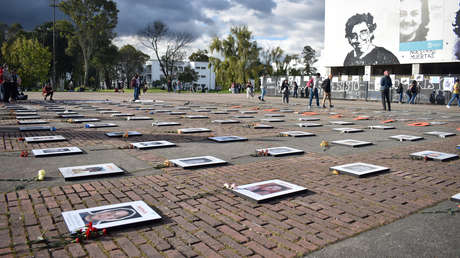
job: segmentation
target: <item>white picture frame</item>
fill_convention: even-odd
[[[446,132],[436,131],[432,131],[430,132],[426,132],[423,134],[428,135],[437,136],[441,138],[444,138],[453,136],[457,135],[454,133]]]
[[[369,129],[377,129],[384,130],[397,129],[393,126],[385,125],[375,125],[371,126],[368,126]]]
[[[212,123],[227,124],[231,124],[240,123],[240,121],[238,120],[226,119],[228,120],[213,120]]]
[[[127,117],[126,120],[129,121],[133,121],[148,120],[153,120],[153,118],[152,117],[142,116],[129,116],[131,117]]]
[[[85,128],[97,128],[114,127],[118,127],[118,125],[113,123],[87,123],[86,125],[85,123]]]
[[[106,136],[111,137],[122,137],[127,133],[128,135],[128,137],[135,136],[142,136],[142,133],[135,131],[127,131],[129,132],[109,132],[105,133]]]
[[[206,119],[210,118],[208,116],[198,115],[186,115],[185,118],[192,119]]]
[[[255,124],[253,127],[253,129],[273,129],[274,127],[272,125],[260,124]]]
[[[341,133],[356,133],[365,131],[363,129],[355,128],[333,128],[334,131],[339,131]]]
[[[106,163],[104,164],[99,164],[79,166],[58,168],[59,171],[65,180],[72,179],[87,177],[109,175],[122,174],[126,172],[113,163]]]
[[[207,128],[181,128],[183,129],[179,129],[176,131],[180,134],[197,133],[211,132],[213,130],[211,130]]]
[[[19,120],[28,120],[37,119],[41,119],[41,116],[39,115],[31,115],[29,116],[16,116],[16,119]]]
[[[170,115],[186,115],[186,112],[180,111],[173,111],[168,114]]]
[[[297,125],[300,127],[321,127],[322,125],[323,124],[313,123],[298,123]]]
[[[446,153],[428,150],[419,152],[413,153],[411,153],[410,156],[411,157],[415,159],[424,159],[440,161],[447,161],[455,159],[458,159],[459,156],[456,154]]]
[[[79,118],[77,119],[72,119],[72,121],[70,122],[75,123],[91,122],[98,122],[101,120],[97,118]]]
[[[248,138],[246,138],[238,136],[217,136],[213,137],[208,137],[209,140],[221,143],[233,142],[244,141],[248,141]]]
[[[282,114],[270,113],[268,114],[263,115],[266,117],[273,117],[271,118],[278,117],[284,117],[286,116]]]
[[[18,120],[18,124],[24,125],[33,124],[46,124],[49,122],[45,120]]]
[[[176,122],[172,122],[162,121],[164,122],[160,121],[155,121],[157,122],[153,122],[152,125],[153,126],[159,126],[157,127],[166,126],[177,126],[181,125],[180,123]]]
[[[345,121],[330,121],[329,120],[330,124],[337,125],[354,125],[354,124],[353,122]]]
[[[356,162],[358,163],[353,163],[336,166],[330,167],[331,172],[332,171],[336,170],[342,173],[343,173],[358,177],[363,177],[373,175],[379,173],[389,172],[390,170],[389,168],[381,166],[366,163]]]
[[[23,127],[19,127],[19,131],[23,132],[26,131],[52,131],[56,130],[56,128],[51,126],[25,126]]]
[[[260,149],[255,150],[258,152],[265,151],[267,151],[269,155],[274,156],[282,156],[289,155],[302,154],[305,152],[302,150],[284,146],[282,147],[275,147]]]
[[[61,135],[54,135],[52,136],[41,136],[25,137],[24,140],[25,142],[30,143],[50,142],[61,141],[66,141],[67,139]]]
[[[196,157],[193,157],[176,159],[168,160],[174,164],[183,168],[192,168],[205,166],[218,165],[225,164],[228,162],[227,161],[217,158],[213,156],[200,156]]]
[[[38,149],[34,149],[33,148],[32,153],[35,157],[52,156],[63,155],[80,154],[84,152],[79,148],[77,147],[58,147],[56,148]]]
[[[458,193],[456,194],[452,196],[451,196],[450,200],[454,202],[460,202],[460,193]]]
[[[315,134],[313,133],[301,131],[286,131],[284,132],[280,132],[280,136],[298,137],[308,137],[315,136]]]
[[[269,123],[278,122],[282,122],[286,121],[284,119],[274,118],[264,118],[266,119],[261,119],[262,122],[271,122]]]
[[[395,135],[388,138],[393,139],[400,141],[416,141],[424,139],[424,138],[419,136],[405,135]]]
[[[69,118],[84,118],[84,115],[78,114],[72,114],[68,115],[60,115],[60,118],[68,119]]]
[[[236,188],[230,190],[237,195],[250,200],[254,201],[258,203],[271,200],[275,198],[282,197],[286,197],[295,194],[300,194],[309,191],[304,187],[281,180],[277,179],[271,179],[273,180],[268,180],[254,183],[237,186]]]
[[[111,117],[128,117],[135,116],[134,114],[130,113],[118,113],[116,114],[111,114]]]
[[[245,119],[256,118],[254,116],[250,115],[237,115],[233,117],[236,118],[241,119]]]
[[[133,202],[128,202],[95,207],[83,209],[62,212],[62,216],[67,227],[70,232],[74,233],[83,228],[91,221],[94,228],[100,229],[104,229],[150,221],[159,221],[162,217],[143,201],[135,201]],[[123,211],[122,215],[126,213],[127,215],[124,217],[108,220],[94,220],[95,215],[102,213],[112,212],[113,211]],[[91,215],[91,219],[87,217]]]
[[[168,141],[160,140],[162,141],[153,141],[139,142],[135,142],[131,143],[131,145],[138,149],[147,149],[156,148],[171,147],[176,146],[176,144]]]
[[[297,120],[301,121],[305,121],[309,122],[314,121],[320,121],[320,118],[312,117],[301,117]]]
[[[257,111],[249,110],[250,111],[247,110],[245,111],[240,111],[241,114],[257,114],[258,112]]]
[[[354,148],[355,147],[362,147],[372,145],[374,144],[372,142],[362,141],[350,139],[344,139],[346,140],[342,140],[332,141],[333,144],[342,145]]]

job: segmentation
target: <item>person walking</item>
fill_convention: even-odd
[[[450,108],[450,106],[455,99],[457,99],[457,103],[459,108],[460,106],[460,80],[458,79],[456,79],[453,87],[452,96],[451,98],[446,106],[446,108]]]
[[[328,78],[327,78],[323,81],[321,86],[323,90],[323,97],[322,104],[323,108],[327,108],[326,107],[325,103],[327,98],[329,101],[329,107],[331,108],[335,107],[332,105],[331,96],[331,80],[333,76],[332,74],[329,74]]]
[[[254,94],[253,87],[252,83],[249,80],[248,83],[246,85],[246,93],[247,99],[254,98]]]
[[[261,101],[265,101],[264,98],[264,97],[266,93],[266,88],[265,83],[261,83],[260,87],[261,91],[261,95],[259,96],[258,97],[259,100]]]
[[[410,91],[410,96],[411,96],[408,102],[410,104],[415,104],[415,100],[418,92],[417,85],[417,81],[415,80],[413,80],[410,85],[408,91]]]
[[[390,89],[392,86],[392,82],[390,76],[389,78],[389,73],[386,69],[384,72],[384,77],[381,78],[380,82],[380,86],[381,96],[382,100],[383,110],[387,111],[386,104],[388,104],[388,111],[391,111],[391,106],[390,93]]]
[[[289,104],[289,97],[290,93],[289,88],[289,84],[287,80],[284,80],[282,86],[281,85],[282,100],[283,104]]]
[[[401,104],[405,103],[403,102],[404,88],[402,83],[400,82],[397,89],[396,88],[396,93],[400,94],[399,95],[399,99],[398,103]]]
[[[298,86],[296,82],[294,80],[293,85],[293,96],[294,98],[298,98]]]
[[[311,78],[307,83],[307,88],[309,91],[309,105],[308,109],[311,110],[313,98],[315,98],[317,107],[319,108],[321,107],[319,101],[319,96],[320,78],[320,73],[318,73],[317,72],[316,77],[311,77]]]

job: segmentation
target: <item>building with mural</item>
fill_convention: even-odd
[[[460,0],[388,0],[384,1],[376,0],[325,0],[325,36],[323,62],[327,68],[328,73],[333,73],[333,97],[340,98],[379,99],[378,84],[384,70],[388,70],[397,87],[400,83],[406,88],[410,81],[414,80],[418,81],[421,91],[418,102],[428,102],[430,95],[433,91],[450,94],[454,79],[460,75]],[[397,98],[397,94],[393,94],[393,99]]]

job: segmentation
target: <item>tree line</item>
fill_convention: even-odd
[[[140,73],[150,57],[129,44],[119,48],[112,43],[116,35],[114,30],[118,22],[118,10],[115,2],[111,0],[63,0],[56,6],[69,18],[55,22],[55,65],[52,58],[53,42],[53,22],[46,22],[37,26],[31,31],[25,31],[20,24],[0,24],[0,63],[6,63],[18,72],[22,79],[24,88],[31,88],[52,78],[52,68],[54,64],[58,81],[73,82],[74,86],[86,86],[96,88],[104,81],[107,87],[111,87],[114,81],[123,81],[126,86],[135,73]],[[227,89],[233,82],[244,83],[253,78],[258,86],[260,76],[306,75],[315,73],[316,52],[311,46],[305,46],[300,54],[286,54],[280,47],[265,49],[258,46],[247,26],[233,26],[226,38],[213,37],[208,50],[199,50],[188,56],[188,60],[207,62],[216,74],[216,83],[223,89]],[[163,82],[174,79],[189,82],[197,81],[197,73],[188,67],[179,72],[177,67],[187,56],[188,49],[196,38],[193,34],[183,31],[177,31],[161,21],[156,20],[146,25],[137,35],[143,45],[152,51],[160,66]],[[291,62],[302,63],[305,69],[299,70],[290,67]]]

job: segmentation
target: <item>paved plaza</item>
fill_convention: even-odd
[[[381,103],[358,101],[334,101],[335,108],[306,110],[307,99],[291,99],[290,105],[281,105],[281,97],[268,97],[264,103],[256,99],[247,100],[243,94],[147,94],[140,97],[154,102],[132,103],[129,93],[58,93],[54,95],[55,103],[43,102],[40,93],[31,93],[28,100],[17,105],[37,113],[48,124],[32,125],[18,125],[17,112],[4,106],[0,107],[0,161],[2,165],[0,183],[0,256],[70,257],[140,256],[155,257],[295,257],[318,253],[319,257],[348,256],[340,252],[325,255],[320,253],[343,243],[361,244],[366,242],[356,240],[368,231],[394,225],[414,216],[435,216],[417,213],[440,203],[440,209],[456,209],[457,204],[448,200],[451,196],[460,192],[460,159],[454,159],[444,162],[427,159],[412,159],[409,154],[427,150],[459,154],[460,134],[460,108],[429,105],[393,104],[391,112],[381,112]],[[138,200],[142,200],[162,216],[161,221],[136,224],[108,230],[108,234],[98,239],[51,248],[29,242],[42,235],[49,237],[69,233],[61,212]],[[278,179],[305,187],[308,191],[260,203],[244,198],[225,188],[224,184],[243,185],[273,179]],[[127,173],[120,175],[65,180],[58,168],[113,162]],[[361,162],[390,168],[387,172],[364,177],[355,177],[329,168],[355,162]],[[164,167],[164,161],[198,156],[212,156],[224,160],[227,164],[189,169],[176,166]],[[457,237],[448,232],[428,247],[441,257],[458,257],[460,242],[457,229]],[[84,128],[89,122],[78,123],[60,117],[50,109],[50,104],[74,111],[86,118],[98,118],[100,123],[115,123],[118,127]],[[43,157],[34,157],[31,150],[72,146],[80,148],[83,154]],[[303,150],[302,154],[279,156],[265,156],[255,150],[274,147],[288,147]],[[139,150],[129,146],[131,142],[164,141],[175,143],[174,147]],[[66,141],[27,144],[22,137],[62,135]],[[248,141],[220,143],[209,140],[211,136],[244,136]],[[108,109],[137,117],[149,117],[153,120],[136,120],[97,111],[96,107]],[[352,147],[332,143],[347,139],[370,142],[366,147]],[[30,182],[7,180],[33,178],[41,168],[46,171],[46,180]],[[19,131],[21,126],[52,126],[56,131]],[[104,133],[136,131],[143,135],[117,138],[109,137]],[[287,137],[279,134],[288,131],[301,131],[315,134],[307,137]],[[396,135],[407,135],[424,137],[417,141],[401,141],[389,138]],[[211,132],[193,133],[178,133],[179,128],[209,128]],[[445,138],[424,134],[434,131],[456,134]],[[356,128],[363,132],[343,133],[333,128]],[[174,126],[151,126],[157,121],[181,123]],[[367,249],[365,253],[371,257],[379,257],[379,249]],[[444,217],[459,227],[458,214]],[[255,124],[272,125],[272,129],[254,129]],[[300,127],[298,123],[317,123],[318,127]],[[389,125],[395,128],[386,130],[368,126]],[[240,123],[218,123],[213,121],[230,119]],[[299,118],[320,118],[316,121],[300,121]],[[333,124],[334,121],[353,122],[349,125]],[[192,119],[187,115],[200,115],[208,118]],[[409,126],[416,123],[427,126]]]

